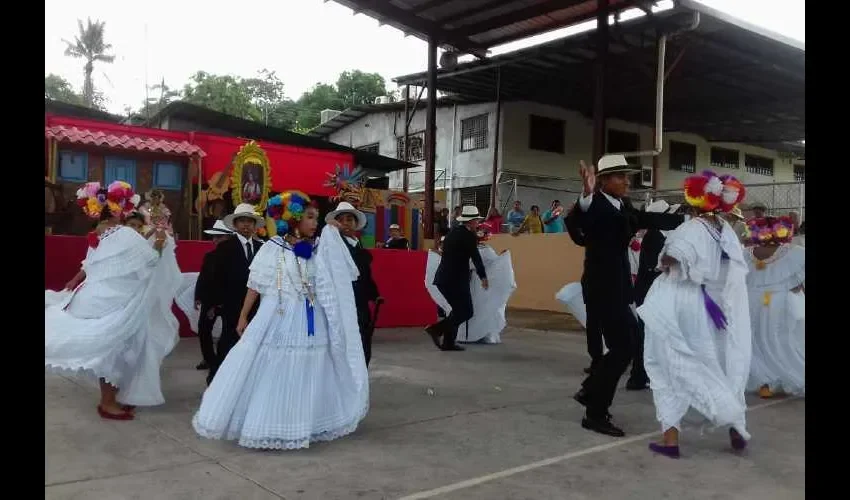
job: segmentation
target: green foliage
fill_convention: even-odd
[[[93,84],[92,75],[95,62],[113,63],[115,56],[107,53],[113,45],[105,43],[104,33],[105,29],[105,22],[93,21],[89,17],[85,26],[82,21],[78,20],[78,34],[73,42],[63,40],[66,45],[65,56],[85,59],[84,72],[85,77],[82,95],[84,105],[94,108],[97,100],[101,106],[104,100],[102,94],[98,100]]]
[[[45,77],[45,98],[80,106],[85,106],[84,98],[80,93],[76,92],[71,84],[66,80],[60,76],[51,73]],[[102,92],[95,90],[92,99],[92,103],[89,107],[101,110],[106,112],[106,99]]]
[[[338,94],[343,101],[346,107],[368,104],[372,104],[376,97],[386,95],[387,93],[385,80],[382,76],[376,73],[365,73],[359,70],[343,71],[339,77],[336,84]]]
[[[190,82],[184,86],[183,95],[184,101],[206,107],[210,109],[241,118],[258,121],[262,121],[262,111],[253,103],[248,90],[240,78],[228,75],[220,76],[200,71],[191,77]]]

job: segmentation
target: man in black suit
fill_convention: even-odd
[[[434,324],[427,327],[426,331],[431,337],[436,346],[443,351],[463,351],[464,349],[456,344],[458,327],[473,317],[473,308],[470,287],[471,276],[469,265],[471,260],[484,288],[489,288],[486,273],[478,248],[477,227],[482,219],[476,206],[464,206],[460,214],[455,220],[461,224],[450,230],[442,244],[442,257],[433,282],[451,307],[451,311],[448,316]]]
[[[204,255],[201,269],[196,282],[194,293],[194,308],[199,311],[198,334],[202,355],[202,362],[196,368],[200,370],[208,369],[216,363],[216,356],[213,342],[212,331],[216,318],[220,316],[220,312],[216,305],[221,303],[220,289],[216,287],[214,274],[216,269],[215,258],[218,245],[232,236],[234,232],[226,228],[222,220],[218,220],[211,229],[205,230],[204,233],[210,236],[215,248]]]
[[[585,260],[582,280],[584,297],[589,317],[595,316],[599,322],[608,353],[604,355],[583,383],[574,399],[586,407],[586,414],[582,421],[582,428],[619,438],[625,433],[613,424],[609,412],[618,383],[632,358],[636,337],[637,319],[632,309],[634,297],[630,266],[627,253],[629,242],[639,228],[674,229],[683,218],[636,211],[626,197],[629,185],[628,175],[638,169],[627,163],[623,155],[606,155],[599,160],[598,174],[582,162],[580,171],[583,181],[583,192],[574,209],[581,210],[579,224],[585,240]],[[596,184],[597,174],[599,179],[599,190]]]
[[[378,289],[371,272],[372,255],[362,245],[357,236],[357,232],[362,230],[366,225],[366,216],[348,202],[341,202],[334,211],[329,212],[325,219],[327,223],[334,219],[340,223],[344,241],[358,269],[359,277],[353,283],[355,301],[361,338],[367,367],[370,363],[371,355],[372,339],[374,331],[369,302],[375,302],[376,306],[384,301],[379,294]]]
[[[598,364],[603,354],[603,339],[601,330],[596,317],[587,310],[586,323],[586,338],[588,354],[591,358],[591,365],[583,370],[588,375]],[[573,205],[565,219],[568,234],[574,243],[578,246],[585,247],[585,238],[580,226],[580,220],[581,211],[576,209]],[[586,284],[582,281],[582,292],[584,301],[584,291]]]
[[[641,306],[653,282],[661,273],[658,269],[658,258],[666,240],[665,232],[655,227],[647,230],[641,241],[641,245],[637,275],[634,286],[635,307]],[[638,317],[638,324],[636,330],[636,340],[630,376],[626,384],[626,390],[643,390],[648,388],[650,381],[646,373],[643,362],[644,358],[644,324]],[[675,213],[679,206],[670,207],[665,201],[660,200],[646,206],[645,212],[652,213]]]
[[[220,292],[220,308],[223,324],[221,336],[218,342],[215,365],[211,366],[207,381],[211,382],[221,364],[233,346],[238,342],[239,338],[236,328],[246,294],[250,264],[262,244],[255,236],[256,228],[264,226],[264,219],[255,213],[252,204],[239,204],[233,213],[226,216],[223,221],[226,227],[237,234],[222,243],[216,249],[214,285]],[[258,302],[250,316],[257,310]]]

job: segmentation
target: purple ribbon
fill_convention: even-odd
[[[706,291],[705,285],[701,285],[701,288],[704,300],[706,310],[717,329],[721,330],[725,330],[727,323],[725,315],[717,303],[716,304]]]

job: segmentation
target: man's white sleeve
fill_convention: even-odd
[[[578,201],[579,201],[579,207],[581,211],[586,212],[589,208],[591,204],[593,196],[592,192],[591,194],[585,196],[581,196]]]

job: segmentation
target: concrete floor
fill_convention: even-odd
[[[619,392],[611,412],[628,437],[616,440],[580,429],[582,408],[571,399],[587,362],[583,336],[576,334],[508,328],[500,346],[472,346],[464,353],[437,352],[420,329],[379,330],[371,372],[372,409],[355,435],[298,452],[260,452],[243,449],[233,444],[199,439],[191,428],[190,419],[199,404],[206,374],[193,369],[200,356],[196,339],[183,340],[164,365],[163,378],[167,403],[162,407],[138,410],[135,422],[105,422],[96,415],[97,390],[61,377],[45,377],[46,498],[98,500],[237,499],[391,499],[522,500],[601,499],[608,500],[707,499],[788,500],[804,498],[805,408],[804,400],[752,401],[749,423],[754,440],[745,455],[731,454],[725,430],[702,432],[699,417],[691,416],[683,437],[683,459],[676,461],[652,455],[645,447],[658,431],[650,393]]]

